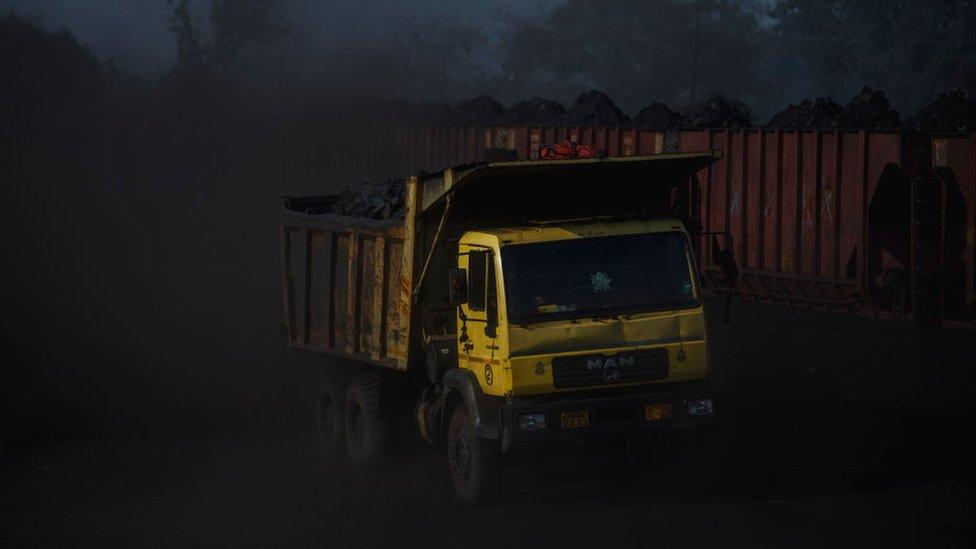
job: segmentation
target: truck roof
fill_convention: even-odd
[[[524,244],[538,242],[605,236],[658,232],[686,231],[683,223],[676,219],[635,220],[603,219],[592,220],[567,220],[535,225],[504,228],[496,228],[473,231],[479,234],[486,235],[497,240],[500,245]]]
[[[674,153],[643,156],[558,160],[515,161],[459,165],[440,172],[418,175],[417,179],[422,191],[421,215],[437,209],[450,197],[455,206],[467,207],[475,210],[491,206],[499,196],[504,196],[506,204],[494,204],[499,207],[510,207],[515,199],[536,204],[568,201],[600,204],[602,197],[618,193],[632,197],[669,188],[684,181],[723,156],[721,149],[701,152]]]

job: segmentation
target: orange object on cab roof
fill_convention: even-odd
[[[545,145],[539,149],[539,160],[555,160],[572,159],[601,158],[606,156],[606,152],[602,150],[598,150],[586,145],[580,145],[574,140],[566,140],[561,143]]]

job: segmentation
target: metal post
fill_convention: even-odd
[[[697,101],[697,86],[698,66],[700,34],[701,8],[701,2],[696,3],[696,13],[694,39],[692,75],[692,101],[693,103]]]

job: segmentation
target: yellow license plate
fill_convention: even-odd
[[[645,405],[644,410],[644,416],[647,421],[659,421],[667,419],[671,417],[671,405],[667,403],[663,404],[655,404]]]
[[[562,427],[567,429],[572,428],[581,428],[589,426],[589,416],[587,410],[580,411],[562,412],[560,418]]]

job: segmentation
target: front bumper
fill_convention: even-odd
[[[505,452],[513,445],[535,441],[565,439],[629,438],[656,431],[710,425],[716,422],[719,409],[718,394],[700,384],[667,385],[650,388],[646,386],[632,388],[625,392],[583,393],[567,393],[526,397],[513,397],[506,400],[500,409],[502,447]],[[518,429],[517,418],[523,414],[544,414],[546,418],[546,430],[523,432]],[[688,416],[686,404],[688,400],[710,398],[715,406],[712,413],[706,416]],[[588,421],[586,426],[564,427],[561,422],[562,413],[586,411]],[[670,418],[649,420],[645,416],[645,406],[670,404]]]

